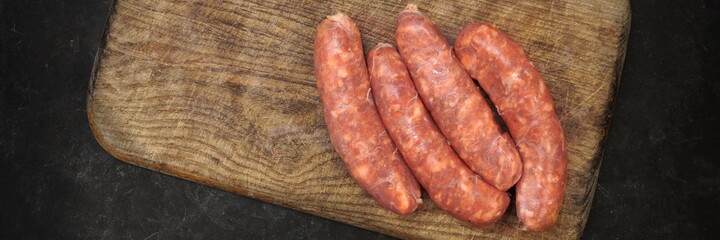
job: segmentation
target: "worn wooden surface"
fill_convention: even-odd
[[[381,208],[351,179],[330,143],[321,113],[321,105],[314,81],[312,58],[315,26],[326,16],[341,10],[355,19],[361,31],[366,52],[379,41],[393,42],[395,17],[408,2],[356,1],[313,1],[117,0],[109,18],[109,23],[90,83],[88,98],[88,116],[96,138],[107,151],[121,160],[161,172],[324,217],[399,237],[437,239],[468,238],[512,239],[525,238],[570,239],[579,237],[587,219],[600,164],[600,149],[608,123],[612,99],[624,56],[630,18],[629,2],[621,0],[577,1],[413,1],[436,22],[452,42],[463,26],[476,21],[491,22],[510,34],[526,51],[543,76],[551,91],[565,130],[569,153],[569,179],[559,222],[545,233],[522,232],[513,205],[493,228],[478,228],[456,220],[439,209],[425,195],[424,204],[410,216],[399,216]]]

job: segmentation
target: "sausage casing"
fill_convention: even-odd
[[[396,50],[389,44],[380,43],[369,52],[368,63],[373,94],[379,113],[389,133],[408,165],[433,201],[442,209],[450,213],[457,218],[478,225],[488,225],[493,223],[501,217],[509,204],[509,195],[487,184],[476,174],[467,167],[453,150],[437,127],[420,99],[406,68]]]
[[[516,143],[523,162],[523,174],[516,187],[516,204],[518,216],[527,230],[541,231],[553,226],[558,217],[566,183],[567,155],[562,127],[554,108],[553,101],[547,88],[539,73],[525,54],[520,46],[507,35],[490,24],[484,23],[477,23],[464,27],[455,42],[457,56],[472,77],[476,79],[496,106]]]
[[[501,131],[499,124],[495,119],[491,109],[468,74],[453,54],[451,47],[442,33],[425,14],[418,11],[416,6],[411,4],[399,14],[397,22],[396,39],[399,51],[412,77],[420,96],[440,129],[458,154],[472,170],[479,174],[489,184],[503,191],[513,186],[521,176],[522,163],[512,140],[508,134]]]
[[[380,205],[399,214],[407,214],[413,212],[421,201],[421,191],[419,185],[395,147],[378,114],[373,99],[359,31],[352,19],[341,13],[329,17],[321,22],[317,29],[314,47],[314,58],[315,72],[319,94],[323,103],[323,113],[328,129],[332,144],[353,177]]]

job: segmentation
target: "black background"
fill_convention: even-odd
[[[68,0],[48,1],[0,0],[0,221],[0,239],[216,239],[239,238],[290,239],[386,239],[390,237],[218,190],[139,168],[114,159],[99,146],[91,134],[86,117],[85,100],[89,77],[110,4],[109,0]],[[645,1],[631,1],[633,13],[629,45],[615,104],[593,206],[583,239],[692,239],[716,237],[720,231],[720,30],[720,1]]]

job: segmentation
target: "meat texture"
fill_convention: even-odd
[[[520,46],[507,35],[491,24],[477,23],[468,26],[462,30],[455,42],[457,56],[472,77],[477,80],[493,102],[515,141],[523,162],[523,174],[516,187],[516,204],[518,216],[527,230],[538,231],[545,230],[554,225],[558,217],[566,183],[566,174],[567,157],[562,126],[554,108],[553,101],[547,87],[539,74]]]
[[[488,225],[493,223],[501,217],[509,204],[509,196],[486,183],[466,166],[453,150],[437,127],[420,99],[406,68],[396,50],[390,44],[380,43],[369,52],[368,63],[373,94],[380,115],[391,136],[408,165],[434,202],[442,209],[450,213],[457,218],[478,225]]]
[[[314,47],[314,61],[317,84],[323,105],[323,113],[328,129],[332,144],[353,177],[380,205],[399,214],[407,214],[413,212],[421,202],[421,188],[402,158],[383,125],[374,103],[360,37],[360,33],[353,20],[340,13],[323,20],[318,27]]]
[[[419,12],[415,5],[410,4],[398,17],[397,22],[396,39],[399,51],[413,79],[420,96],[440,129],[458,154],[472,170],[482,176],[483,180],[500,190],[505,191],[514,185],[521,176],[522,163],[512,140],[508,134],[503,132],[494,117],[491,109],[468,74],[454,55],[451,47],[442,33],[425,14]]]

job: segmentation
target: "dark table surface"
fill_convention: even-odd
[[[143,169],[114,159],[97,144],[88,126],[85,105],[87,83],[110,4],[110,0],[0,0],[0,239],[218,239],[239,238],[290,239],[390,239],[388,236],[287,209]],[[632,2],[632,21],[629,45],[614,108],[611,126],[604,147],[602,165],[592,209],[583,239],[692,239],[717,237],[720,227],[720,1],[700,1],[646,0]]]

